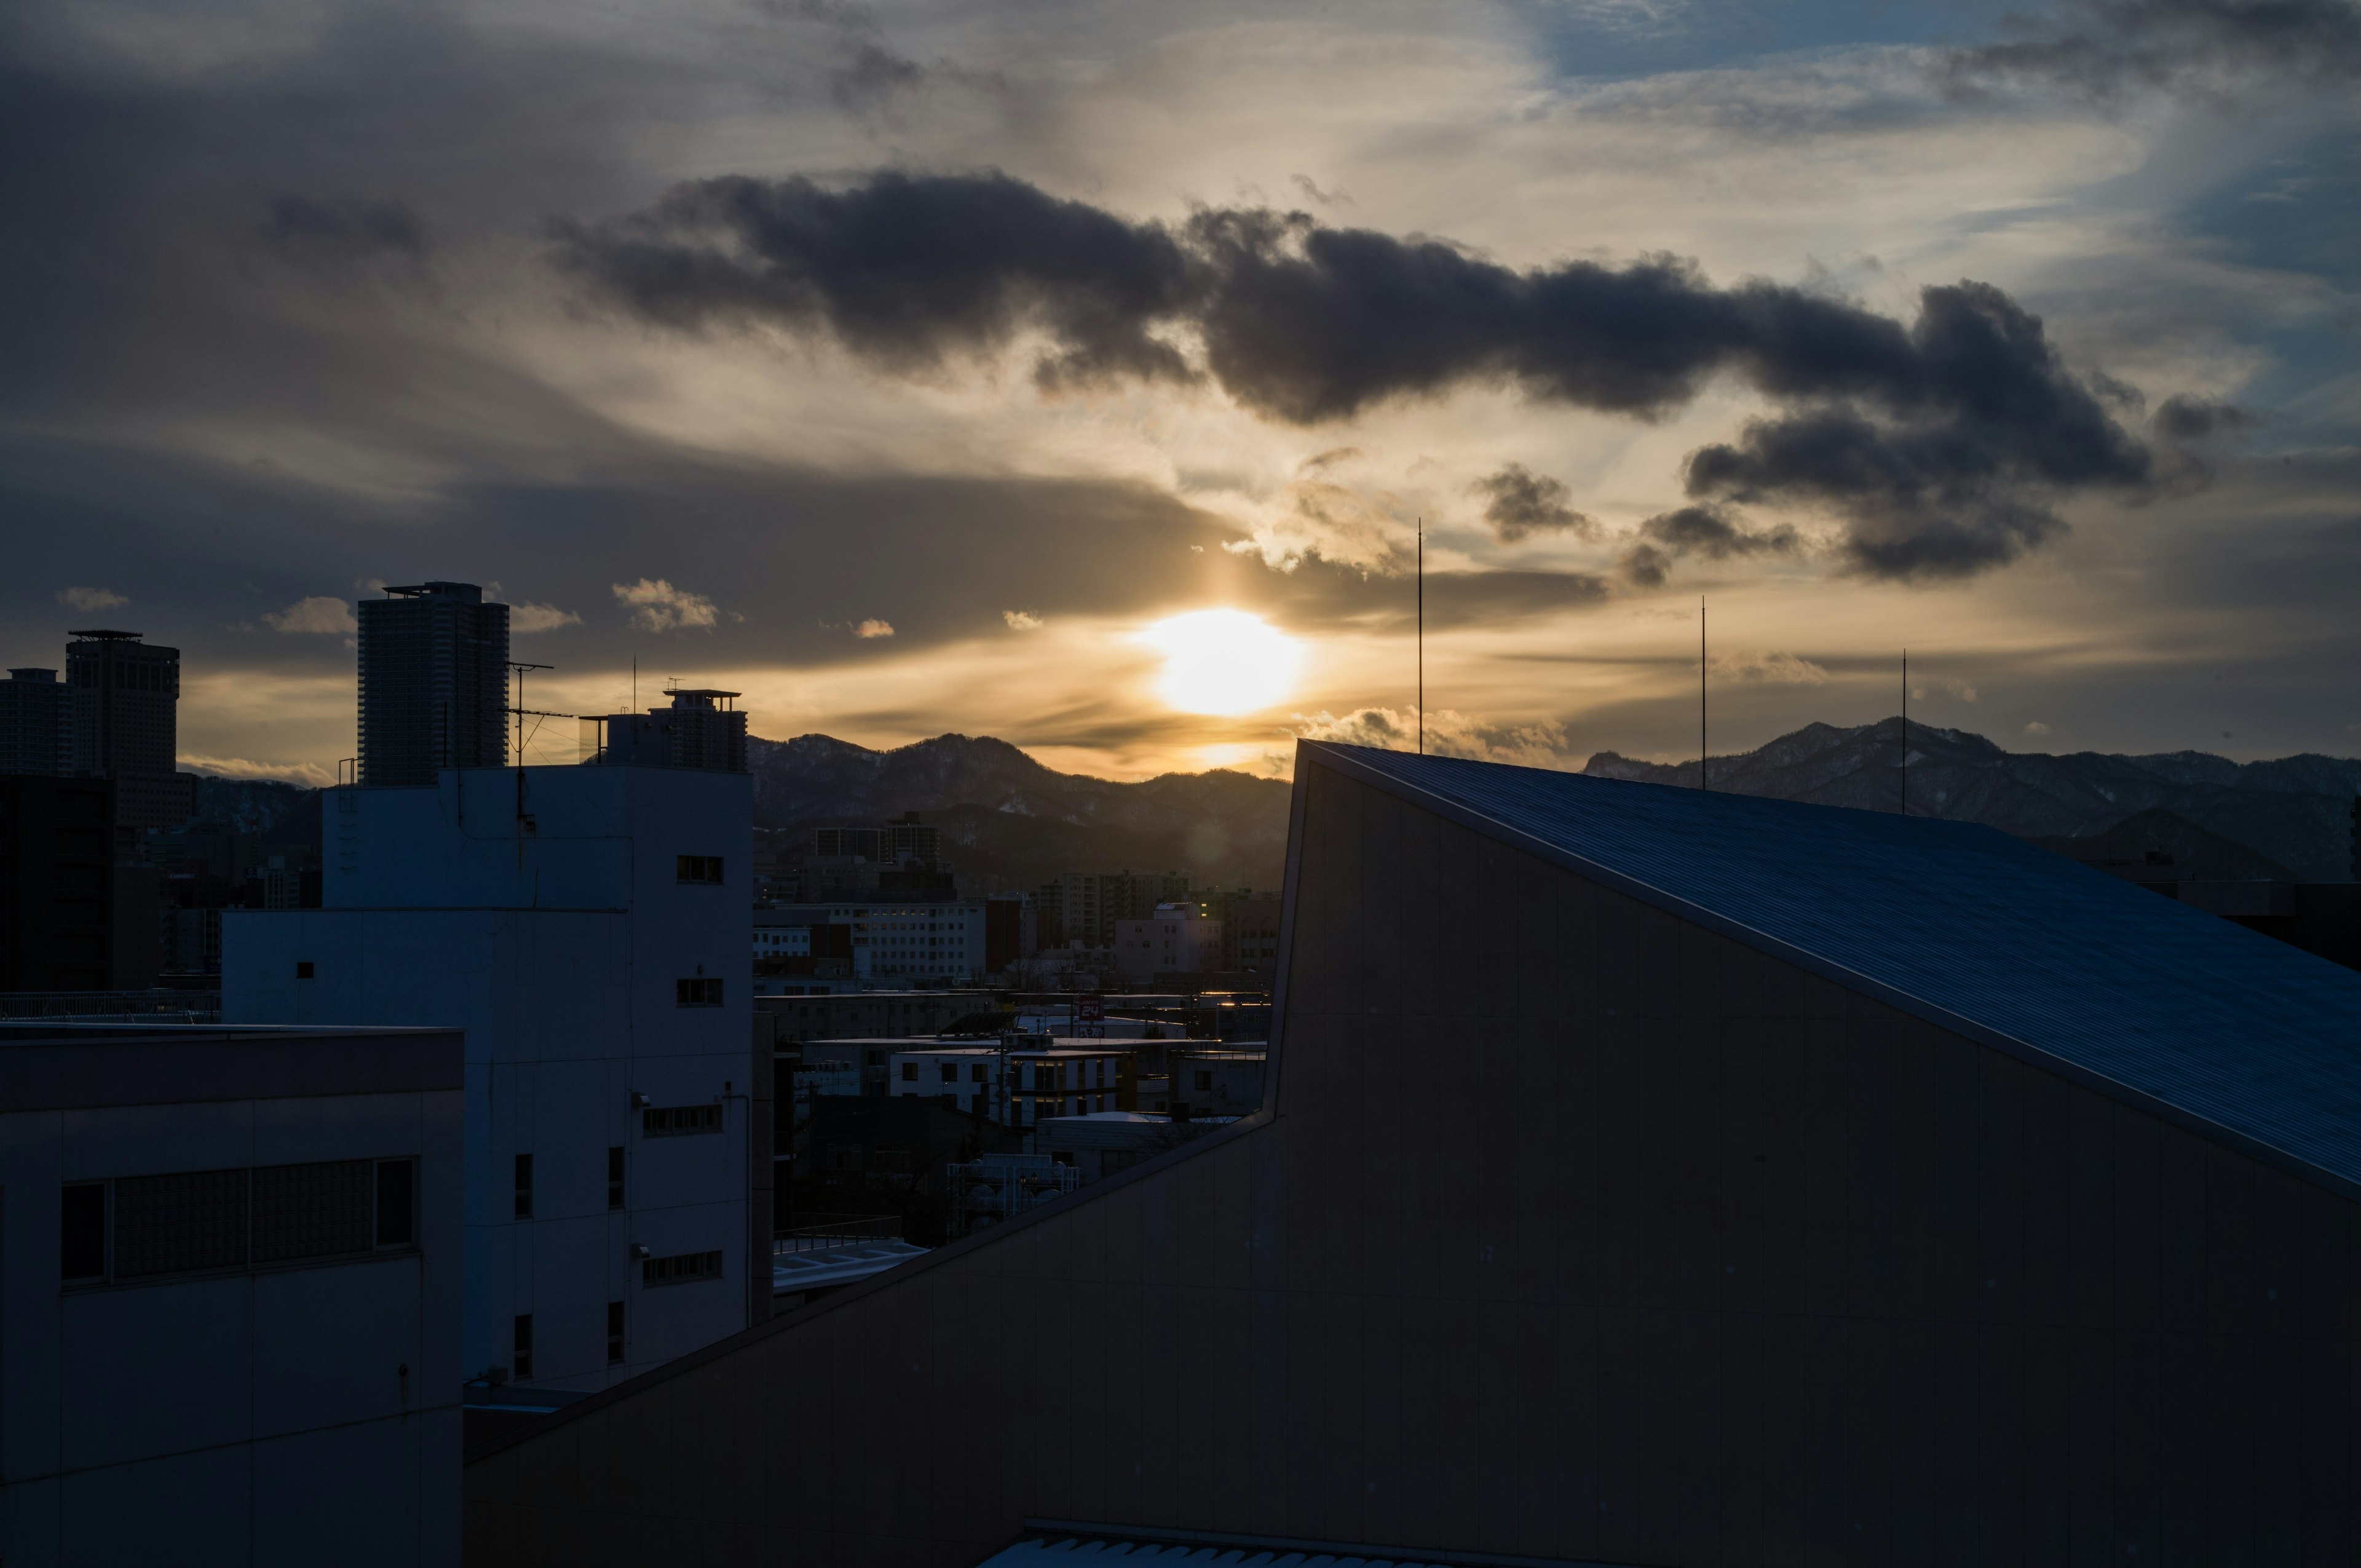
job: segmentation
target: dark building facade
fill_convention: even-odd
[[[60,682],[55,669],[11,668],[6,681],[0,683],[0,774],[63,775],[72,771],[73,738],[71,687]]]
[[[116,826],[135,829],[174,826],[186,819],[193,808],[192,779],[177,772],[177,705],[180,685],[180,651],[145,642],[138,632],[102,630],[69,631],[66,680],[71,693],[72,772],[114,779],[116,783]]]
[[[1190,1146],[588,1401],[470,1460],[467,1489],[471,1561],[637,1563],[692,1529],[714,1562],[972,1565],[1031,1534],[1276,1543],[1368,1557],[1619,1564],[2345,1561],[2361,1529],[2361,978],[2282,945],[1971,826],[1306,742],[1299,751],[1278,1013],[1263,1111]],[[1150,1344],[1171,1375],[1151,1387],[1110,1352]],[[911,1433],[950,1436],[954,1463],[912,1463]],[[1071,1352],[1058,1377],[1011,1345]],[[1496,911],[1498,921],[1434,922],[1452,908]]]
[[[742,773],[747,771],[747,714],[733,707],[739,693],[708,689],[686,689],[672,692],[670,706],[639,714],[611,714],[599,721],[604,730],[593,761],[605,764],[684,768]]]
[[[112,808],[115,780],[18,774],[0,776],[0,992],[99,991],[115,988],[116,872]]]
[[[503,765],[507,758],[509,608],[506,604],[486,601],[477,585],[437,581],[385,589],[388,598],[358,603],[359,783],[368,786],[432,785],[444,769]]]

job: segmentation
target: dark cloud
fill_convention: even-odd
[[[1599,528],[1595,520],[1572,509],[1568,486],[1553,477],[1534,474],[1513,461],[1471,487],[1486,498],[1484,518],[1503,543],[1516,543],[1536,533],[1571,531],[1583,537],[1595,537]]]
[[[1308,199],[1323,206],[1354,205],[1351,195],[1340,187],[1323,191],[1310,176],[1301,173],[1290,174],[1290,181]]]
[[[390,258],[414,266],[424,259],[429,247],[422,223],[414,213],[398,203],[329,202],[289,192],[269,203],[259,232],[267,243],[282,253],[308,262],[330,264],[367,263]]]
[[[949,359],[1001,346],[1023,331],[1039,331],[1054,346],[1036,366],[1037,379],[1048,389],[1103,384],[1120,377],[1185,383],[1196,376],[1179,352],[1152,330],[1180,314],[1198,286],[1195,264],[1172,236],[998,174],[952,179],[884,173],[851,189],[831,192],[805,178],[771,181],[730,176],[677,186],[648,213],[594,227],[562,223],[556,229],[561,264],[638,315],[673,326],[765,323],[800,329],[825,327],[855,354],[895,373],[934,372]]]
[[[1909,326],[1839,299],[1758,280],[1716,288],[1690,262],[1657,255],[1619,268],[1585,260],[1520,272],[1438,240],[1325,227],[1302,213],[1202,208],[1179,226],[1132,222],[1000,174],[930,176],[887,171],[839,190],[804,180],[720,179],[678,186],[651,210],[602,224],[560,225],[558,261],[598,293],[647,320],[685,327],[756,323],[832,334],[854,353],[894,373],[928,372],[1038,333],[1050,344],[1036,375],[1049,389],[1131,378],[1183,384],[1206,374],[1240,404],[1267,418],[1304,426],[1347,419],[1377,405],[1487,384],[1511,387],[1538,400],[1650,420],[1681,408],[1716,375],[1732,375],[1789,410],[1692,456],[1686,473],[1695,499],[1818,509],[1844,523],[1848,564],[1875,576],[1960,575],[2004,563],[2061,527],[2051,502],[2069,491],[2136,493],[2153,479],[2153,455],[2108,412],[2118,389],[2065,367],[2036,318],[1994,287],[1971,282],[1926,289]],[[1194,341],[1203,371],[1175,345]]]
[[[1622,567],[1627,576],[1644,587],[1662,587],[1676,560],[1692,555],[1716,560],[1797,553],[1803,542],[1793,528],[1784,525],[1763,532],[1749,532],[1723,508],[1695,504],[1647,518],[1635,532],[1637,541],[1623,557]]]
[[[2103,102],[2138,86],[2219,96],[2255,81],[2333,84],[2361,75],[2361,11],[2347,0],[2068,0],[2052,17],[2010,19],[2019,37],[2008,42],[1948,51],[1936,64],[1938,79],[1955,96],[1973,96],[2001,85],[2037,82],[2060,84]]]
[[[1844,524],[1839,554],[1851,569],[1871,576],[1899,578],[1967,576],[2007,562],[2064,529],[2050,502],[2059,493],[2103,489],[2134,497],[2158,477],[2155,454],[2115,423],[2095,386],[2068,371],[2044,335],[2040,320],[1987,284],[1927,288],[1911,334],[1911,374],[1871,404],[1828,402],[1749,423],[1737,443],[1711,444],[1691,455],[1686,464],[1686,490],[1699,500],[1800,504],[1830,513]]]
[[[2213,402],[2183,394],[2171,397],[2159,406],[2151,419],[2151,425],[2159,436],[2173,442],[2195,442],[2219,437],[2236,437],[2249,433],[2256,422],[2252,414],[2233,405]]]
[[[889,110],[897,99],[939,83],[984,90],[1005,89],[1006,83],[993,73],[976,71],[949,60],[927,64],[899,51],[890,43],[873,9],[850,0],[760,0],[759,8],[771,14],[818,24],[828,34],[840,62],[827,73],[830,94],[840,106],[852,111]]]

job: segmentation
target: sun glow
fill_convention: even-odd
[[[1237,609],[1221,609],[1183,613],[1152,624],[1141,633],[1141,640],[1164,654],[1165,662],[1157,690],[1165,702],[1181,711],[1212,715],[1239,715],[1270,707],[1289,696],[1301,663],[1301,644],[1253,615]]]

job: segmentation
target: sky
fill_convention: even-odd
[[[55,667],[69,628],[123,627],[183,649],[183,765],[321,783],[355,750],[353,605],[393,582],[477,581],[509,601],[532,708],[608,713],[680,684],[741,690],[755,734],[895,746],[946,731],[1002,736],[1055,767],[1126,779],[1220,765],[1284,774],[1296,736],[1412,743],[1423,682],[1426,743],[1463,754],[1570,768],[1599,751],[1674,761],[1697,749],[1701,603],[1713,751],[1744,750],[1811,721],[1860,724],[1910,710],[2021,751],[2214,751],[2239,758],[2361,751],[2361,14],[2344,0],[2088,0],[2057,8],[1719,0],[1111,7],[1038,0],[616,0],[611,5],[27,0],[0,23],[0,659]],[[533,761],[571,761],[575,727],[552,719],[532,733]]]

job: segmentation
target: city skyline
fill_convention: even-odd
[[[2332,5],[2292,43],[2224,9],[2070,8],[2011,32],[1998,5],[1927,12],[1638,4],[1366,8],[1345,25],[1241,4],[1150,23],[1045,4],[976,16],[927,4],[623,8],[588,33],[533,9],[311,13],[231,6],[197,31],[137,7],[28,9],[0,31],[6,115],[45,160],[4,200],[15,233],[0,484],[13,559],[1,663],[58,665],[68,626],[126,626],[183,651],[183,763],[319,784],[354,750],[354,614],[383,582],[473,581],[507,601],[535,707],[607,714],[659,701],[666,679],[741,692],[753,734],[896,745],[949,730],[1002,736],[1058,768],[1122,778],[1212,766],[1284,772],[1295,736],[1385,741],[1408,725],[1418,681],[1412,559],[1423,526],[1429,741],[1469,754],[1572,767],[1598,750],[1668,761],[1695,754],[1697,599],[1711,598],[1715,751],[1894,713],[1910,648],[1912,716],[2026,751],[2356,752],[2356,409],[2348,343],[2355,23]],[[1170,666],[1177,649],[1231,670],[1218,693]]]

